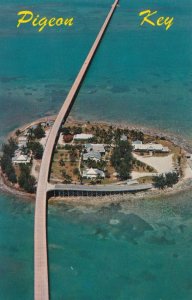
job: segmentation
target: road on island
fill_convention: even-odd
[[[94,42],[90,51],[81,68],[62,107],[61,108],[52,128],[47,141],[42,160],[40,170],[38,181],[36,197],[35,214],[34,237],[34,294],[35,300],[49,300],[49,288],[48,267],[47,244],[47,185],[49,177],[49,172],[52,155],[60,127],[63,121],[65,122],[68,116],[74,102],[79,89],[83,79],[93,58],[105,32],[119,1],[120,0],[115,0],[106,18],[104,23],[99,32]]]

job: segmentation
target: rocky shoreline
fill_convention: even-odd
[[[176,185],[172,188],[168,188],[162,191],[163,190],[158,190],[154,189],[149,191],[136,193],[137,194],[128,193],[123,195],[121,194],[98,197],[66,197],[58,198],[60,197],[51,198],[49,199],[49,203],[53,204],[62,203],[78,206],[83,206],[87,207],[94,206],[94,207],[107,206],[113,204],[119,204],[123,202],[130,201],[139,200],[152,199],[150,200],[158,199],[164,197],[168,197],[173,196],[177,194],[183,193],[184,191],[188,192],[186,191],[192,190],[192,179],[188,180],[182,181]]]
[[[8,182],[1,170],[1,167],[0,169],[0,190],[5,193],[18,197],[20,197],[24,199],[31,200],[35,200],[35,194],[30,194],[26,192],[19,189],[20,188],[16,188],[9,182]]]

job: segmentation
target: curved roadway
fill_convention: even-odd
[[[38,181],[37,191],[36,196],[35,219],[35,223],[34,240],[35,244],[34,251],[34,284],[35,292],[34,294],[35,300],[49,300],[49,287],[48,268],[47,245],[47,231],[46,227],[47,215],[47,184],[49,176],[49,171],[52,154],[60,127],[63,121],[65,122],[75,100],[76,95],[88,68],[94,56],[105,31],[108,25],[118,3],[118,0],[115,0],[105,21],[92,47],[79,72],[73,85],[55,121],[47,141],[42,160]]]

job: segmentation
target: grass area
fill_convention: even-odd
[[[153,177],[154,176],[144,176],[142,177],[137,179],[138,183],[143,184],[147,184],[152,183]]]
[[[161,144],[165,147],[168,147],[170,151],[169,153],[153,153],[153,157],[165,157],[170,154],[173,154],[173,158],[176,165],[184,165],[185,161],[182,151],[180,147],[175,145],[171,142],[157,136],[152,136],[147,134],[143,134],[137,135],[137,131],[130,130],[127,128],[122,128],[115,126],[111,126],[108,124],[99,124],[87,122],[83,124],[84,123],[78,122],[67,122],[65,126],[71,130],[72,134],[75,127],[80,127],[83,133],[92,133],[94,137],[93,143],[104,143],[105,145],[112,145],[114,142],[114,137],[119,129],[119,134],[124,133],[128,138],[131,142],[135,139],[141,139],[145,143],[157,143]],[[65,171],[67,175],[71,176],[73,182],[79,182],[78,175],[74,174],[74,169],[79,168],[79,162],[81,153],[77,146],[81,143],[82,145],[90,141],[84,141],[76,143],[73,142],[72,148],[68,150],[61,148],[57,149],[57,151],[54,155],[52,167],[52,177],[57,178],[61,180],[63,179],[62,172]],[[110,160],[113,150],[112,146],[110,146],[106,154],[101,158],[107,162],[105,169],[106,173],[110,177],[100,181],[103,184],[108,184],[119,181],[113,174],[115,170],[111,165]],[[133,171],[140,172],[151,172],[155,173],[156,171],[154,168],[140,161],[135,160],[133,164]],[[140,181],[147,182],[151,182],[151,177],[147,176],[139,179]],[[81,167],[81,171],[87,167],[86,163],[82,161]],[[143,156],[149,156],[149,153],[138,153],[136,154]],[[92,180],[83,179],[83,182],[88,184]],[[64,161],[64,166],[61,166],[60,161]],[[108,135],[113,137],[108,139]]]
[[[72,181],[79,181],[78,178],[78,176],[74,174],[74,169],[78,168],[79,164],[78,162],[65,162],[65,165],[63,166],[60,165],[59,161],[55,161],[52,163],[51,170],[51,178],[54,179],[64,180],[64,178],[62,174],[63,171],[67,173],[68,175],[72,177]]]
[[[155,168],[152,167],[146,164],[145,163],[138,160],[135,160],[133,167],[133,169],[131,170],[138,172],[156,172]]]

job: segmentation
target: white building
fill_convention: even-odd
[[[132,146],[134,151],[138,151],[147,152],[151,151],[154,152],[165,152],[163,153],[169,152],[169,148],[168,147],[164,147],[164,146],[160,144],[151,143],[143,144],[140,140],[138,144],[138,141],[134,141],[136,142],[132,142]]]
[[[28,138],[25,136],[19,136],[18,139],[18,148],[20,149],[27,146]]]
[[[18,139],[18,143],[27,142],[28,140],[29,139],[25,136],[19,136]]]
[[[85,148],[87,152],[93,152],[91,151],[96,152],[97,152],[101,154],[105,154],[105,149],[103,144],[85,144]]]
[[[87,161],[89,159],[93,160],[97,162],[97,161],[101,160],[101,154],[98,152],[90,151],[92,152],[84,153],[83,156],[83,161]]]
[[[26,155],[24,155],[20,153],[20,155],[18,152],[18,155],[12,158],[13,165],[14,164],[27,164],[31,162],[31,157]]]
[[[132,145],[141,144],[142,144],[142,141],[140,140],[136,140],[132,142]]]
[[[74,135],[73,139],[75,140],[73,141],[83,141],[93,138],[93,134],[88,134],[80,133],[82,134],[78,134]]]
[[[46,122],[42,122],[41,125],[44,129],[47,125],[47,123]]]
[[[84,177],[82,178],[93,179],[97,178],[97,176],[100,176],[101,178],[105,178],[105,173],[102,171],[98,169],[95,169],[92,168],[84,170],[82,176]]]

